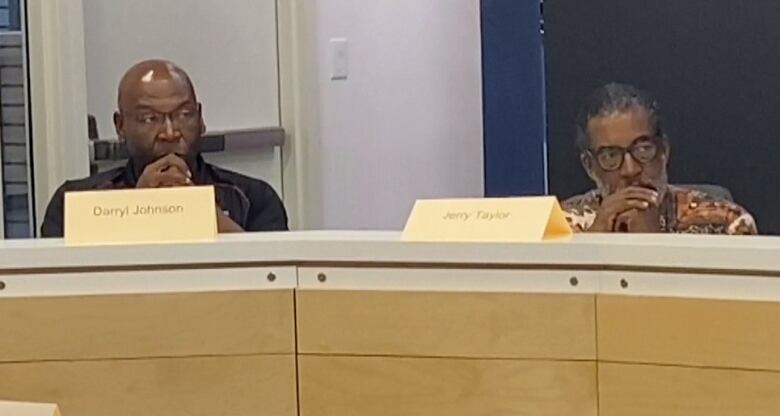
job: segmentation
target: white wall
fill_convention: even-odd
[[[479,0],[305,0],[303,13],[313,14],[313,27],[306,28],[313,33],[315,67],[311,68],[315,82],[308,97],[316,102],[316,114],[308,116],[315,125],[308,138],[307,185],[307,227],[343,229],[401,229],[416,198],[483,196],[483,182],[480,19]],[[329,42],[331,38],[347,38],[349,43],[349,78],[343,81],[331,81],[331,60]]]
[[[209,130],[226,130],[275,126],[279,125],[275,0],[83,0],[87,78],[88,110],[96,116],[101,137],[115,137],[112,114],[116,107],[116,92],[119,79],[128,67],[144,58],[167,58],[179,63],[192,77],[200,99],[203,103],[206,122]]]

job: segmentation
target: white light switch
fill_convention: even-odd
[[[348,40],[344,38],[330,38],[330,46],[332,57],[331,80],[346,80],[348,76]]]

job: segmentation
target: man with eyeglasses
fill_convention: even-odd
[[[667,167],[670,151],[670,144],[662,129],[661,116],[658,104],[651,95],[630,85],[608,84],[596,90],[589,98],[577,121],[576,138],[581,152],[580,159],[583,167],[596,186],[595,190],[569,199],[563,203],[569,223],[576,232],[692,233],[717,234],[757,234],[754,218],[743,208],[730,201],[699,191],[668,184]]]
[[[162,60],[147,60],[134,65],[122,77],[118,90],[118,109],[114,114],[114,122],[119,139],[125,142],[130,156],[126,166],[100,173],[85,179],[68,181],[57,190],[48,206],[41,231],[43,237],[62,237],[64,194],[71,191],[134,188],[154,188],[199,185],[211,185],[215,187],[219,232],[264,231],[280,231],[288,229],[286,212],[278,195],[266,182],[235,173],[206,163],[199,153],[199,141],[206,128],[202,114],[201,104],[197,100],[193,84],[186,72],[171,62]]]

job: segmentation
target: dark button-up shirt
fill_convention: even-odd
[[[288,228],[286,211],[278,195],[268,183],[208,164],[200,156],[197,161],[197,167],[193,173],[193,182],[198,185],[214,185],[218,206],[246,231],[286,231]],[[100,173],[84,179],[67,181],[56,191],[47,208],[41,231],[42,237],[62,237],[64,233],[63,220],[65,192],[135,188],[136,178],[131,161],[125,166]]]

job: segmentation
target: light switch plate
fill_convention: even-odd
[[[330,38],[330,48],[332,57],[331,80],[346,80],[348,77],[349,68],[348,67],[349,62],[348,55],[348,40],[345,38]]]

